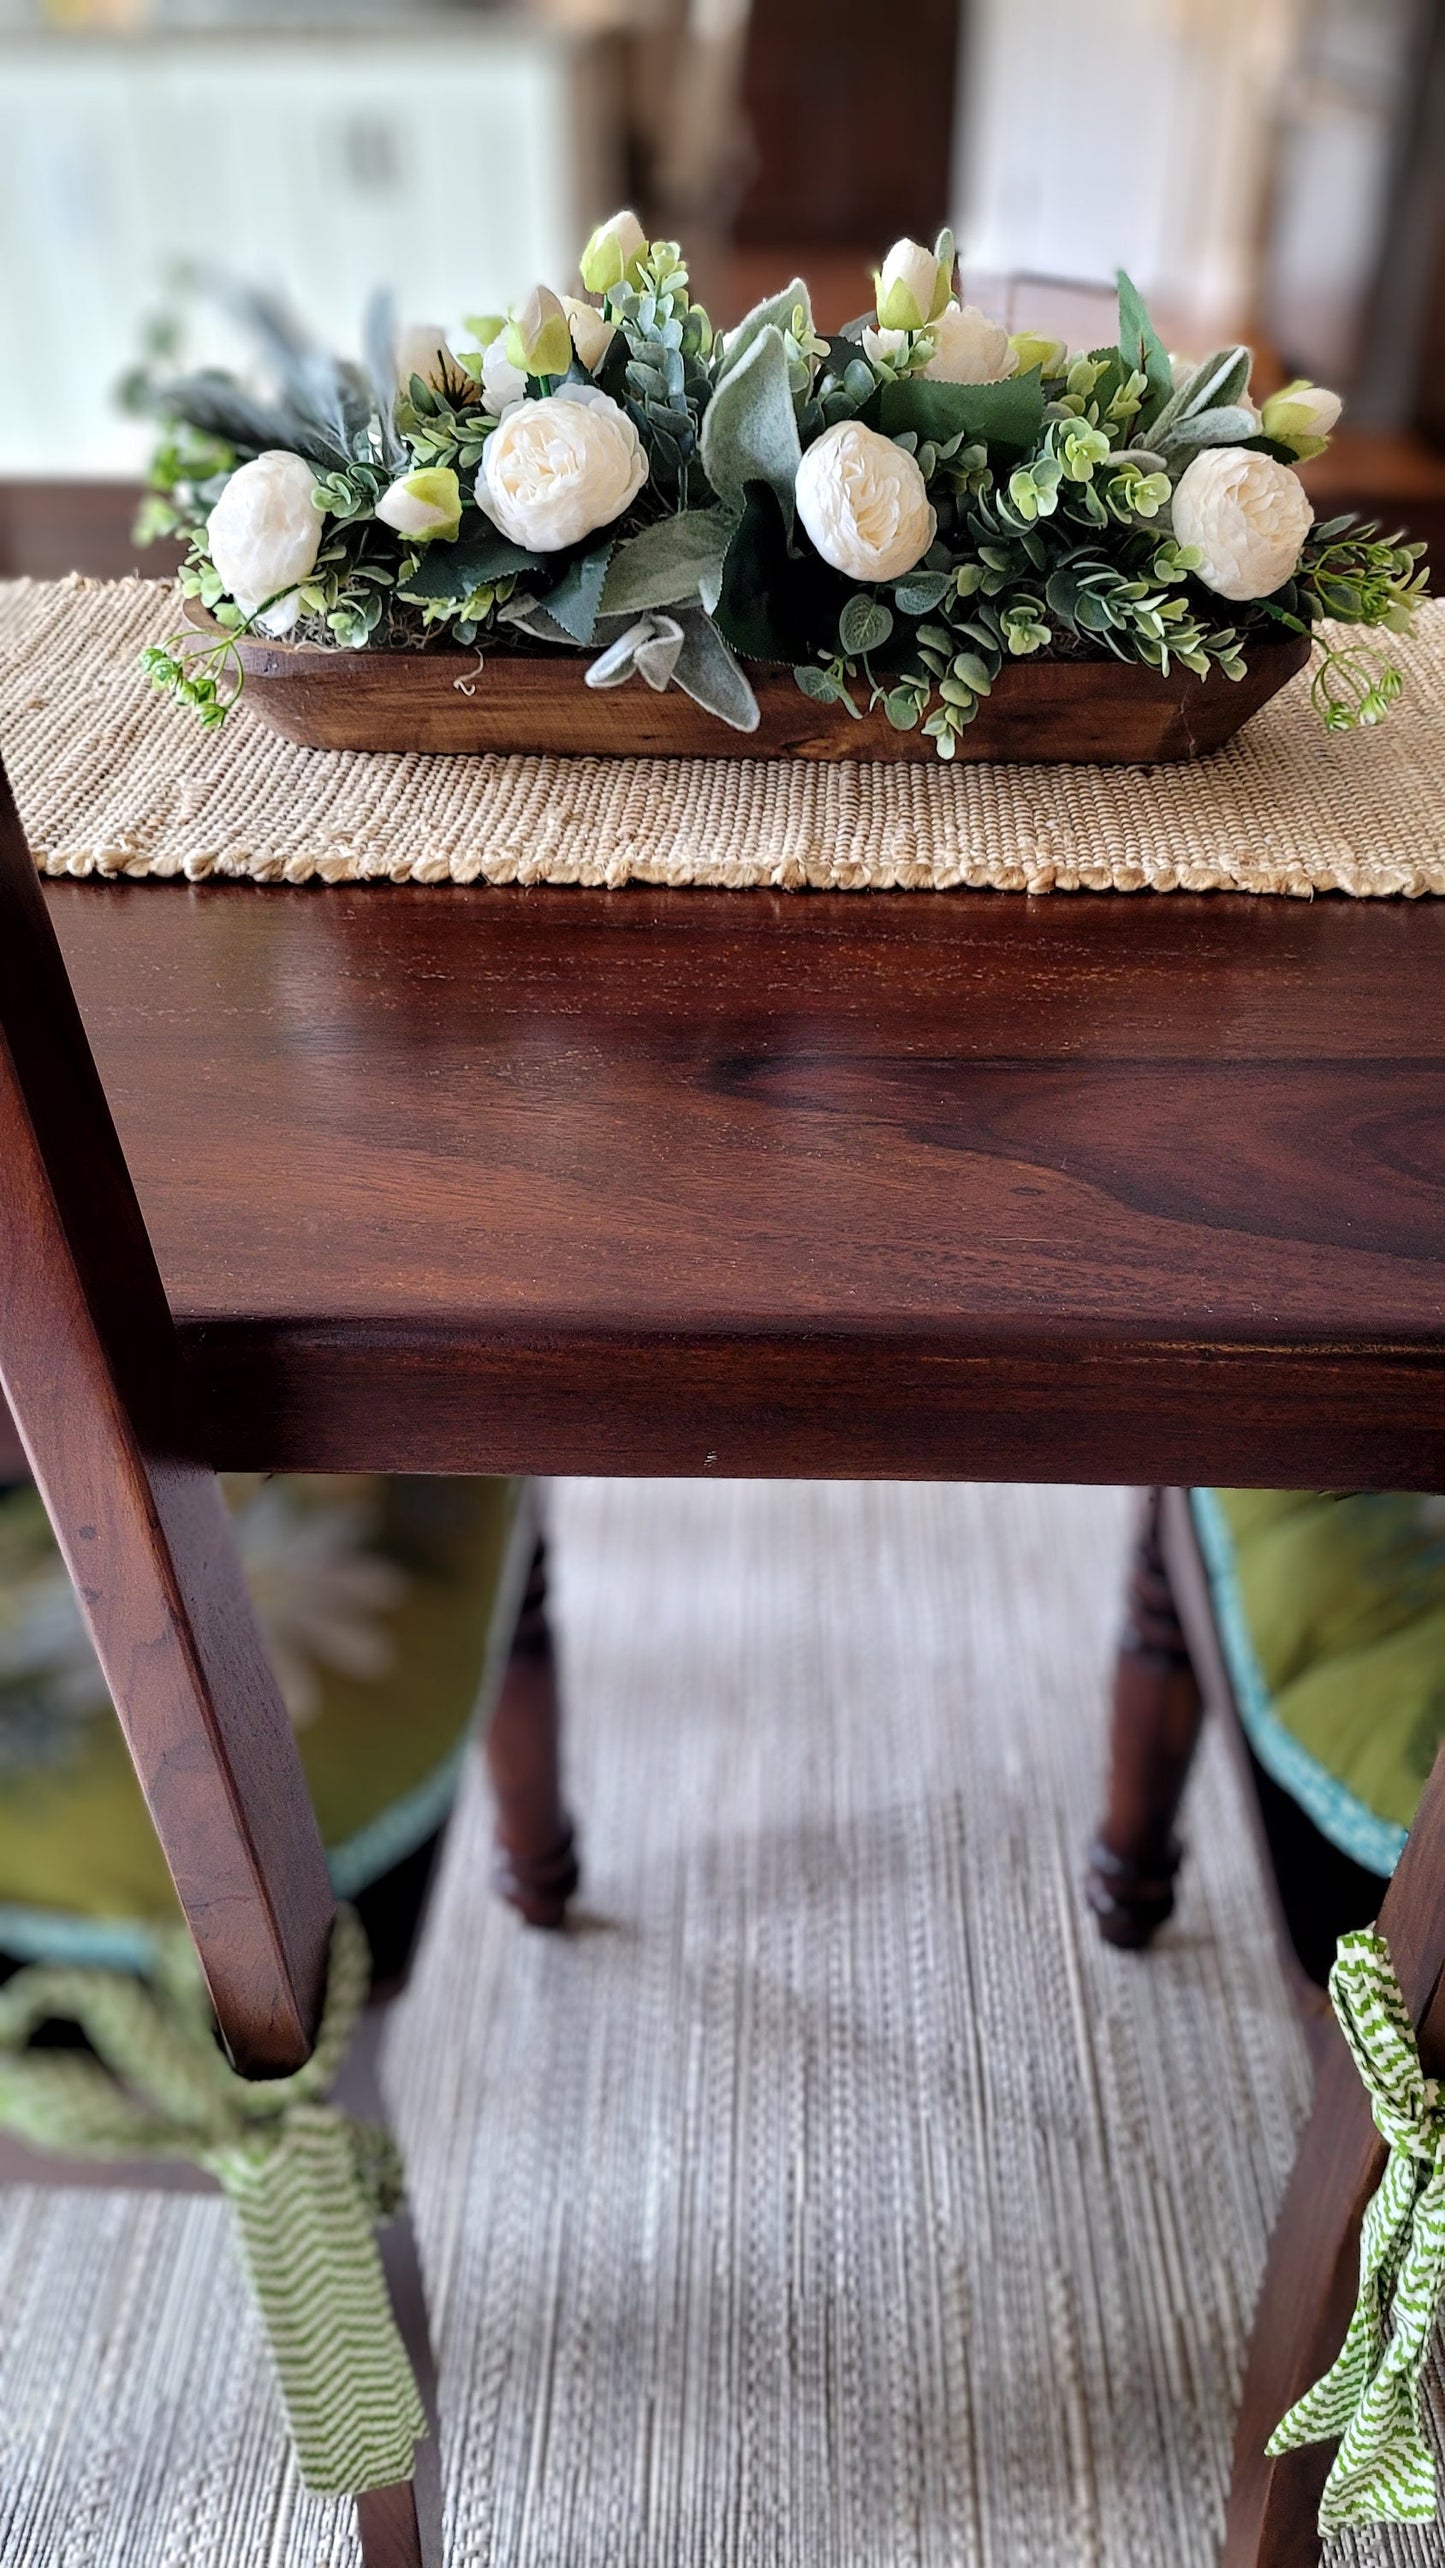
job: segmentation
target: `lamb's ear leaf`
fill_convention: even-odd
[[[1124,270],[1117,271],[1119,326],[1119,354],[1127,370],[1144,373],[1149,391],[1138,416],[1141,427],[1150,426],[1161,407],[1170,400],[1173,392],[1172,371],[1168,355],[1151,321],[1142,296]]]
[[[579,644],[590,645],[594,638],[610,559],[614,548],[611,538],[575,558],[543,602],[549,615]]]
[[[1210,446],[1242,444],[1257,434],[1255,415],[1251,410],[1236,406],[1211,409],[1176,419],[1166,431],[1160,442],[1166,455],[1177,454],[1182,450],[1197,450]]]
[[[710,485],[727,506],[742,509],[748,484],[761,480],[775,493],[789,533],[793,522],[795,485],[801,447],[783,334],[775,324],[766,324],[741,360],[721,378],[702,417],[700,448],[702,466]]]
[[[759,302],[726,337],[716,379],[720,382],[744,359],[763,330],[772,326],[784,333],[792,328],[794,314],[801,306],[806,333],[812,334],[812,315],[809,289],[803,279],[795,278],[782,291]]]
[[[1237,346],[1214,352],[1198,365],[1150,421],[1150,437],[1156,442],[1167,436],[1178,420],[1218,407],[1241,403],[1250,377],[1252,358],[1248,347]]]
[[[699,607],[684,606],[676,616],[683,629],[684,642],[673,672],[673,680],[704,709],[737,731],[750,732],[757,729],[761,713],[747,676],[710,616]]]
[[[689,510],[664,518],[619,543],[609,564],[602,602],[604,612],[634,614],[684,603],[711,588],[714,597],[735,522],[726,511],[714,508]]]

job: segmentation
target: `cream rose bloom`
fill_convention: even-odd
[[[832,425],[804,451],[797,473],[795,494],[798,515],[821,557],[833,567],[856,580],[877,581],[898,577],[916,565],[935,538],[936,519],[919,466],[913,456],[884,436],[850,419]]]
[[[235,470],[210,515],[206,536],[211,559],[231,598],[250,617],[272,597],[279,600],[260,621],[271,635],[285,632],[296,621],[300,601],[286,593],[308,578],[315,565],[323,530],[322,513],[312,504],[318,478],[304,459],[287,450],[268,450]]]
[[[1270,595],[1294,574],[1314,512],[1295,472],[1267,455],[1238,447],[1216,447],[1203,450],[1186,469],[1174,491],[1171,518],[1176,539],[1202,554],[1196,575],[1218,594],[1239,603]]]
[[[931,379],[968,384],[994,382],[1012,375],[1018,367],[1018,353],[1010,343],[1009,334],[977,308],[951,301],[940,315],[928,325],[934,353],[922,371]]]
[[[648,478],[648,463],[635,427],[618,404],[594,386],[567,382],[545,399],[522,401],[509,409],[486,444],[477,498],[500,531],[534,553],[561,550],[622,515]]]

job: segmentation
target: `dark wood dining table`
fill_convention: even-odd
[[[30,1120],[13,1124],[47,1249],[12,1221],[18,1375],[57,1473],[57,1519],[108,1509],[112,1450],[133,1491],[120,1525],[153,1610],[138,1660],[124,1579],[110,1606],[132,1695],[128,1733],[210,1974],[219,2016],[294,2054],[331,1909],[302,1785],[274,1783],[281,1729],[264,1755],[222,1649],[207,1661],[206,1546],[174,1503],[167,1431],[137,1440],[106,1345],[155,1348],[182,1387],[198,1479],[221,1467],[1016,1479],[1445,1489],[1445,903],[1167,896],[805,895],[55,883],[45,895],[166,1288],[119,1318],[105,1210],[40,1066],[70,994],[9,973]],[[1340,2343],[1378,2144],[1342,2043],[1322,2082],[1273,2249],[1244,2393],[1225,2556],[1229,2568],[1313,2568],[1319,2449],[1266,2461],[1266,2434]],[[1445,2070],[1445,1760],[1431,1782],[1382,1914],[1429,2069]],[[104,1119],[62,1026],[55,1062],[98,1133]],[[135,1208],[101,1133],[93,1158],[123,1231]],[[401,2532],[374,2533],[369,2558],[416,2560],[409,2489]],[[183,1678],[155,1712],[157,1632]],[[69,1418],[67,1380],[95,1401],[101,1441]],[[35,896],[11,833],[12,912]],[[287,1848],[318,1870],[314,1896],[296,1891]],[[234,1810],[281,1849],[260,1861]]]
[[[362,887],[302,889],[54,881],[46,894],[135,1180],[219,1465],[407,1469],[424,1452],[456,1470],[1017,1478],[1445,1488],[1445,903],[1167,896],[852,895]]]

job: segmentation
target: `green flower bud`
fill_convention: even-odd
[[[1046,379],[1061,376],[1068,366],[1067,342],[1028,332],[1021,332],[1010,335],[1009,345],[1017,357],[1017,373],[1026,373],[1037,368]]]
[[[508,360],[524,375],[535,377],[567,374],[572,361],[573,347],[567,312],[561,300],[549,287],[539,285],[512,314],[506,331],[505,348]]]
[[[452,468],[419,469],[393,482],[377,502],[375,515],[412,543],[422,544],[438,539],[454,541],[460,525],[461,497],[458,477]]]
[[[875,280],[877,322],[881,329],[913,331],[920,329],[943,312],[951,297],[949,272],[936,255],[907,237],[894,244]]]
[[[627,210],[610,217],[593,232],[581,257],[580,268],[583,283],[588,293],[601,294],[622,283],[635,283],[649,244],[636,216]]]
[[[1300,378],[1266,400],[1260,417],[1263,433],[1289,448],[1302,461],[1323,452],[1343,409],[1340,395]]]

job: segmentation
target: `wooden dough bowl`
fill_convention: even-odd
[[[740,734],[708,715],[675,686],[658,695],[636,677],[613,689],[588,688],[583,657],[533,658],[459,652],[352,652],[246,639],[240,645],[246,699],[259,719],[291,741],[336,750],[867,760],[935,760],[935,744],[920,732],[898,733],[880,709],[857,721],[800,693],[790,670],[761,665],[749,669],[762,716],[755,732]],[[1192,759],[1220,747],[1304,665],[1310,650],[1304,636],[1250,646],[1247,675],[1234,683],[1213,671],[1204,682],[1180,669],[1166,677],[1122,661],[1027,660],[1007,666],[960,741],[958,756],[971,761],[1063,761],[1131,764]]]

